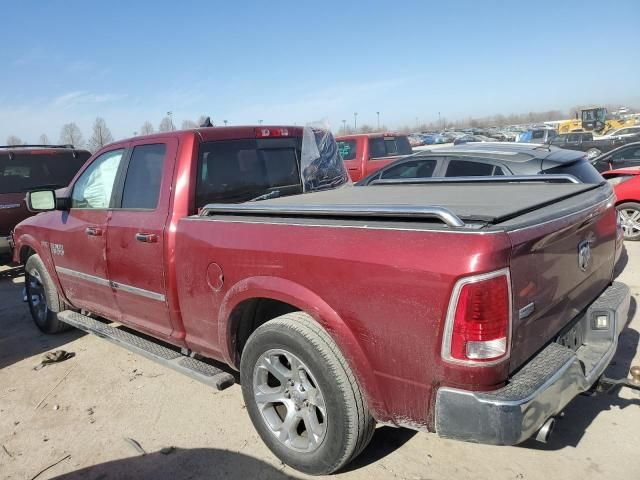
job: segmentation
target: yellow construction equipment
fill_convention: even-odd
[[[632,118],[624,119],[620,117],[609,114],[606,108],[597,106],[592,108],[582,109],[579,116],[577,112],[575,119],[561,121],[558,125],[558,133],[568,133],[574,131],[592,131],[598,134],[605,134],[610,131],[623,127],[636,125],[636,119]]]

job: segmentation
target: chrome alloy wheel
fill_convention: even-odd
[[[629,208],[628,210],[627,208],[618,210],[620,217],[620,221],[623,231],[625,239],[634,239],[640,236],[640,210]]]
[[[297,357],[291,353],[281,349],[272,349],[260,356],[254,368],[253,377],[253,390],[254,398],[265,424],[279,441],[286,446],[296,451],[309,453],[314,451],[322,444],[327,432],[327,417],[324,397],[308,367]]]
[[[34,269],[33,271],[29,272],[26,288],[27,292],[27,300],[30,304],[35,315],[38,321],[42,323],[46,321],[48,313],[48,308],[46,300],[44,288],[38,271]]]

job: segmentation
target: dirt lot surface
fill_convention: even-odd
[[[260,441],[245,412],[239,385],[218,393],[197,382],[97,338],[74,331],[55,336],[45,336],[36,329],[21,298],[23,277],[13,270],[0,270],[0,479],[31,479],[40,471],[59,461],[37,478],[64,478],[117,479],[127,478],[172,479],[264,479],[307,478],[280,463]],[[344,472],[334,476],[339,479],[550,479],[640,479],[640,396],[625,389],[618,396],[578,397],[567,409],[548,445],[530,442],[518,447],[494,447],[442,440],[433,435],[380,426],[369,448]],[[638,313],[625,330],[610,375],[625,376],[631,363],[640,364],[638,349],[640,317]],[[621,279],[631,286],[635,300],[640,302],[640,244],[628,244]],[[76,353],[74,358],[34,371],[44,353],[61,348]],[[134,439],[147,454],[143,455],[130,439]]]

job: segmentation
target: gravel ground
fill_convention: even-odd
[[[280,463],[260,441],[245,412],[239,385],[218,393],[197,382],[101,340],[75,331],[55,336],[42,336],[31,322],[26,305],[20,301],[23,278],[16,271],[0,269],[0,479],[32,479],[38,472],[59,461],[37,478],[60,478],[119,479],[123,478],[176,479],[224,478],[235,479],[307,478]],[[640,396],[626,389],[616,396],[578,397],[565,412],[549,445],[528,442],[518,447],[496,447],[441,440],[434,435],[384,427],[379,427],[370,446],[346,471],[333,476],[338,479],[521,479],[608,479],[639,478],[638,431],[640,427]],[[610,375],[625,376],[631,363],[640,364],[638,348],[640,315],[635,315],[623,335]],[[632,287],[633,297],[640,301],[640,244],[627,244],[628,257],[623,257],[625,268],[620,278]],[[76,353],[73,359],[34,371],[43,353],[60,348]]]

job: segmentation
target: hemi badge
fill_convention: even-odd
[[[7,209],[11,209],[18,208],[22,205],[19,203],[17,204],[0,204],[0,210]]]
[[[519,319],[523,319],[528,317],[529,316],[534,312],[535,308],[535,304],[536,303],[532,302],[527,305],[519,310]]]

